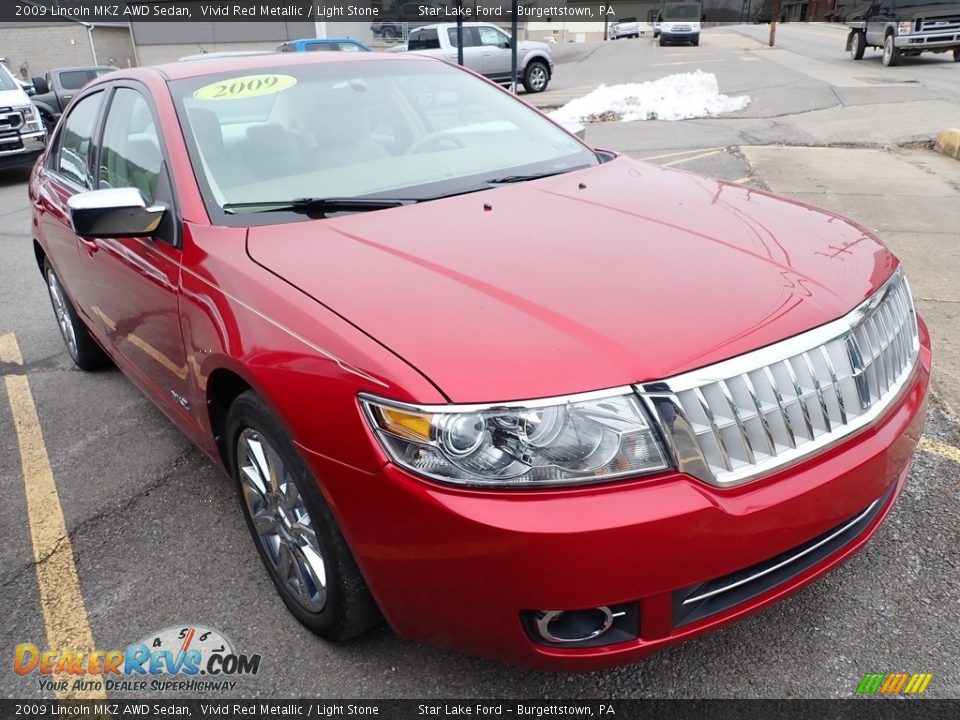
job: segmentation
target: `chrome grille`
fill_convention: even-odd
[[[908,284],[899,269],[874,295],[845,317],[775,345],[659,383],[646,384],[638,389],[657,417],[681,470],[713,485],[728,486],[742,483],[818,451],[871,422],[893,401],[912,373],[919,351],[916,317]]]
[[[955,16],[932,18],[926,18],[920,21],[920,32],[955,32],[960,31],[960,15]]]
[[[12,130],[20,128],[24,122],[23,116],[19,111],[7,109],[2,109],[0,112],[0,130]]]

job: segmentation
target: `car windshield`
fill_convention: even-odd
[[[669,21],[678,20],[698,20],[700,16],[700,10],[699,5],[693,4],[667,4],[664,13],[664,18]]]
[[[327,62],[208,75],[170,83],[197,177],[206,185],[204,194],[213,217],[234,224],[241,204],[288,201],[304,198],[397,198],[420,201],[482,189],[499,179],[560,173],[599,163],[594,153],[575,138],[505,92],[455,67],[429,60],[395,59],[360,62]]]
[[[0,91],[4,91],[17,89],[19,87],[10,73],[4,65],[0,62]]]

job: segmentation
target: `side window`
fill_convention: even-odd
[[[77,90],[81,88],[92,79],[92,75],[90,71],[84,70],[72,70],[70,71],[63,71],[59,73],[60,84],[64,90]]]
[[[476,28],[472,27],[463,27],[463,35],[464,47],[475,47],[481,44],[476,33]],[[450,45],[455,48],[459,47],[457,43],[457,31],[455,27],[447,29]]]
[[[337,47],[339,51],[350,52],[358,52],[362,50],[358,45],[351,43],[338,43]]]
[[[306,52],[322,52],[331,51],[334,49],[332,44],[326,43],[307,43],[306,46]]]
[[[477,29],[479,33],[481,45],[487,46],[502,47],[505,43],[509,45],[509,37],[504,33],[494,27],[488,26],[479,26]]]
[[[132,187],[140,190],[149,203],[161,202],[171,208],[173,203],[172,186],[164,163],[159,135],[150,106],[140,92],[130,88],[120,87],[115,92],[108,109],[101,142],[97,180],[99,189]],[[164,216],[155,236],[172,244],[176,243],[176,225],[172,213],[168,212]]]
[[[157,200],[162,166],[162,157],[157,130],[148,104],[140,93],[130,88],[117,88],[108,112],[101,145],[98,179],[99,189],[130,187],[138,188],[151,203]]]
[[[408,50],[420,50],[439,49],[440,46],[438,33],[436,29],[423,29],[410,34],[408,42]]]
[[[101,103],[103,99],[103,92],[99,92],[81,99],[71,110],[62,127],[55,164],[56,171],[65,178],[85,188],[91,188],[89,167],[88,163],[92,136]]]

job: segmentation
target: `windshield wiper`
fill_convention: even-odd
[[[323,217],[330,213],[351,212],[363,212],[394,208],[415,203],[417,200],[405,199],[343,198],[311,198],[307,197],[288,200],[227,203],[223,205],[224,211],[233,214],[246,210],[256,213],[261,212],[292,212],[306,214],[312,217]]]
[[[508,184],[529,181],[563,174],[588,167],[588,165],[585,165],[557,171],[552,171],[537,173],[511,175],[489,179],[484,181],[489,184]]]

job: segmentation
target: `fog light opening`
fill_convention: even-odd
[[[597,639],[610,630],[614,622],[614,614],[607,605],[591,609],[570,611],[541,611],[537,614],[535,623],[537,631],[541,638],[551,643],[580,643]]]

